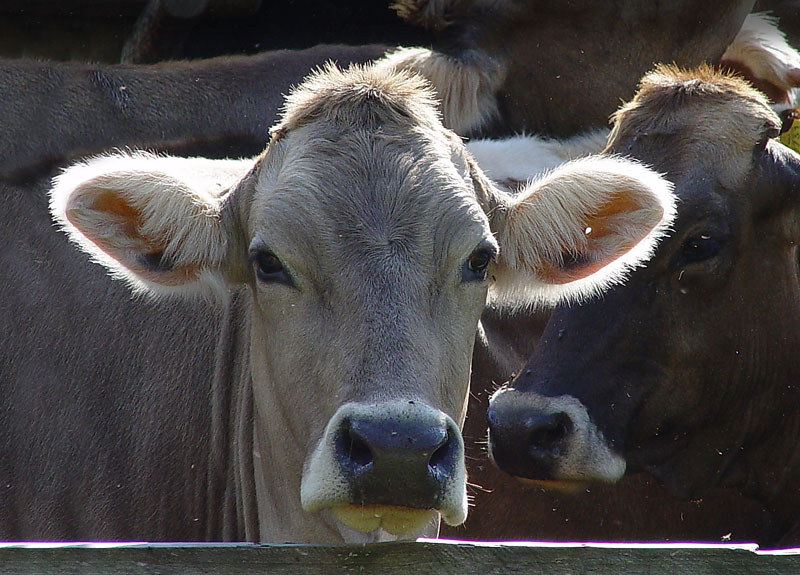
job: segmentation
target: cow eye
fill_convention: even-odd
[[[684,265],[704,261],[710,259],[718,254],[725,243],[722,238],[704,234],[700,235],[690,237],[682,244],[678,259],[678,263]]]
[[[490,264],[496,256],[496,250],[492,247],[478,247],[470,256],[465,263],[462,272],[462,277],[463,281],[483,281],[487,279],[488,272],[488,268]]]
[[[293,285],[292,281],[278,257],[274,253],[267,251],[260,250],[250,254],[249,262],[255,267],[256,276],[259,281],[266,283],[283,283],[289,285]]]

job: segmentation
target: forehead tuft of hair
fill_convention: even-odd
[[[639,134],[675,133],[684,128],[696,129],[702,127],[720,132],[730,129],[755,141],[761,139],[766,131],[776,129],[780,124],[766,97],[742,78],[732,73],[719,71],[707,65],[687,70],[674,65],[659,65],[656,69],[644,76],[633,99],[624,105],[612,116],[613,129],[608,141],[613,141],[621,137]]]
[[[273,135],[279,135],[315,121],[320,120],[347,127],[375,127],[385,124],[415,124],[427,126],[441,126],[437,100],[427,80],[417,74],[371,65],[353,64],[342,70],[330,61],[321,68],[314,71],[287,96],[280,121],[273,131]]]

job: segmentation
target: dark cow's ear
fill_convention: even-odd
[[[489,294],[496,303],[515,306],[541,302],[552,304],[564,299],[580,299],[594,294],[622,280],[631,268],[639,265],[650,257],[657,242],[674,218],[675,210],[671,184],[658,174],[635,162],[616,157],[594,156],[564,164],[539,180],[532,182],[517,195],[495,194],[496,205],[488,212],[492,228],[501,248],[494,275],[496,280]]]
[[[762,148],[755,151],[755,163],[753,172],[756,176],[755,182],[751,181],[745,183],[746,192],[749,196],[754,214],[763,216],[785,211],[795,214],[800,210],[800,154],[775,140],[768,140]],[[792,215],[792,220],[796,219],[796,215]]]
[[[51,210],[54,217],[78,245],[117,276],[125,279],[137,290],[158,294],[203,292],[208,288],[225,289],[222,274],[232,234],[228,226],[233,217],[223,217],[227,189],[245,174],[252,162],[240,163],[216,160],[172,158],[138,154],[101,157],[69,168],[56,178],[51,195]]]

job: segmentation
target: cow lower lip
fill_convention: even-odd
[[[332,506],[331,511],[335,518],[346,526],[359,532],[368,533],[380,528],[395,536],[402,536],[418,531],[434,517],[436,511],[431,509],[417,509],[405,507],[381,505],[351,505]]]

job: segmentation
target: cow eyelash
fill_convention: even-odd
[[[704,261],[712,258],[720,252],[724,244],[724,238],[707,234],[703,234],[690,237],[682,244],[678,259],[678,264],[683,265]]]
[[[462,267],[462,281],[485,281],[488,277],[488,270],[489,266],[496,257],[498,251],[492,246],[482,246],[474,250]]]
[[[249,255],[248,260],[249,265],[254,267],[257,279],[263,283],[280,283],[294,287],[294,283],[287,271],[278,257],[273,252],[266,250],[260,249],[252,251]]]

